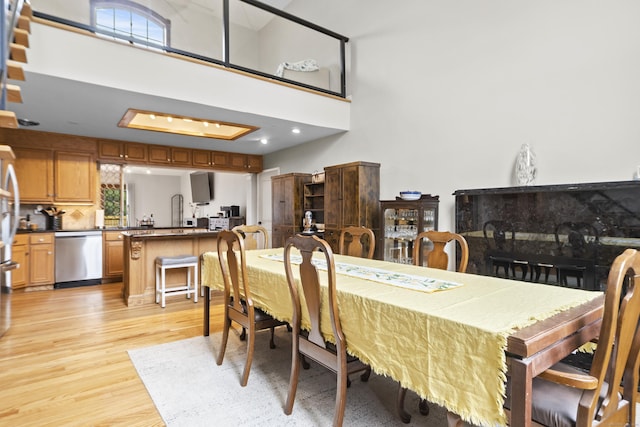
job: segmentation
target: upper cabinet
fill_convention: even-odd
[[[99,159],[114,162],[148,163],[148,158],[147,145],[138,143],[130,143],[118,141],[106,140],[98,140],[98,155]]]
[[[110,140],[98,140],[98,160],[106,162],[132,164],[140,163],[190,168],[195,168],[221,170],[252,173],[258,173],[262,171],[262,156],[216,151],[157,145],[151,145]]]
[[[17,177],[20,184],[21,202],[26,203],[60,203],[91,204],[95,202],[96,162],[94,154],[89,152],[77,152],[57,150],[14,147],[16,171]]]
[[[148,149],[149,155],[149,163],[177,166],[183,166],[188,167],[192,166],[192,160],[191,149],[175,147],[151,145]]]

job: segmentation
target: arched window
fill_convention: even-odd
[[[148,8],[128,0],[91,0],[91,23],[95,28],[112,34],[129,38],[130,42],[134,44],[170,46],[170,21]]]

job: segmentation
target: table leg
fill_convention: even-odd
[[[533,368],[530,360],[517,359],[513,358],[510,365],[511,385],[511,417],[510,426],[515,427],[531,427],[531,406],[532,390]]]
[[[209,286],[203,286],[204,291],[204,303],[203,336],[209,336],[210,320],[210,304],[211,294]]]

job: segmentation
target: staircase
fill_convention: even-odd
[[[7,103],[22,103],[22,97],[19,85],[11,82],[26,80],[22,64],[27,62],[26,50],[29,46],[30,23],[33,16],[30,4],[22,0],[2,0],[3,5],[0,11],[0,103],[0,128],[18,128],[18,121],[14,112],[9,110]]]

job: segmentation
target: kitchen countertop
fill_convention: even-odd
[[[102,231],[111,232],[120,231],[132,235],[148,234],[155,235],[178,235],[198,233],[210,233],[209,229],[201,228],[187,227],[183,228],[179,227],[157,227],[153,228],[145,227],[108,227],[110,228],[76,229],[52,230],[41,228],[35,230],[25,229],[18,229],[17,234],[45,233],[66,232],[89,232]]]
[[[205,228],[150,228],[144,229],[126,230],[122,232],[123,236],[138,238],[159,238],[172,236],[176,237],[187,236],[199,236],[208,235],[212,236],[217,234],[217,231],[211,231]]]

